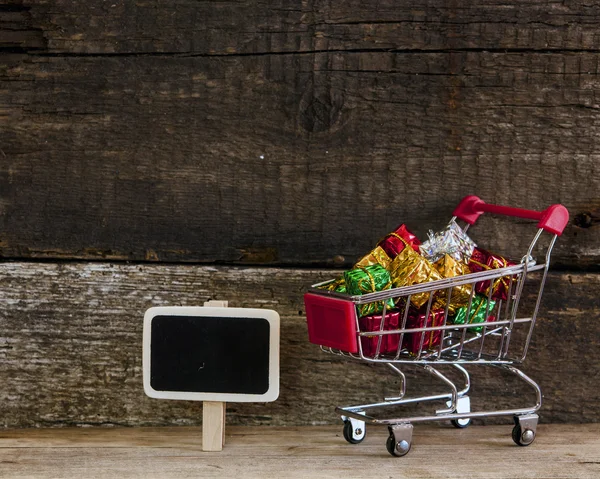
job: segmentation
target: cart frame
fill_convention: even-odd
[[[465,233],[483,212],[538,220],[537,231],[520,263],[503,268],[488,270],[451,278],[361,295],[354,296],[322,289],[330,280],[313,285],[305,296],[309,336],[325,352],[365,362],[386,364],[401,379],[399,395],[376,403],[337,407],[336,412],[340,414],[344,423],[344,438],[351,443],[356,444],[364,440],[367,424],[388,426],[389,434],[386,446],[391,455],[402,457],[411,449],[413,422],[449,420],[458,428],[467,427],[473,418],[514,416],[513,439],[517,445],[528,446],[535,438],[538,419],[537,412],[543,403],[540,385],[516,367],[526,358],[540,306],[552,250],[568,221],[568,211],[561,205],[553,205],[541,212],[488,204],[473,195],[463,199],[454,211],[453,221],[458,219],[466,222]],[[496,410],[471,411],[469,393],[471,381],[465,365],[488,365],[507,371],[530,386],[535,392],[535,403],[526,407]],[[449,324],[449,307],[453,289],[458,286],[471,285],[466,317],[470,319],[476,283],[503,281],[508,285],[507,298],[490,307],[493,287],[488,287],[485,323]],[[450,389],[449,393],[417,397],[406,397],[406,377],[399,367],[403,364],[417,365],[438,379]],[[412,328],[406,327],[412,296],[428,293],[425,318],[429,317],[435,297],[446,296],[443,320],[440,325],[427,326]],[[329,314],[328,306],[336,307],[340,304],[345,305],[344,318],[348,326],[344,341],[351,345],[345,350],[333,347],[326,336],[339,334],[333,329],[322,331],[316,338],[314,330],[321,327],[319,321]],[[386,418],[379,418],[366,413],[381,408],[430,401],[446,401],[446,406],[429,415]],[[524,287],[529,275],[534,272],[542,273],[532,313],[524,318],[517,315]],[[374,331],[361,330],[358,306],[377,301],[383,301],[380,328]],[[404,307],[400,309],[401,324],[395,329],[383,329],[387,311],[386,300],[393,299],[396,304],[400,298],[404,298]],[[532,256],[540,238],[545,231],[551,235],[542,263],[536,263]],[[448,364],[461,374],[464,384],[460,387],[436,367]],[[396,351],[382,351],[383,337],[390,334],[396,335],[399,341]],[[414,334],[419,345],[416,351],[409,351],[403,347],[404,338]],[[435,333],[440,336],[439,345],[434,348],[425,347],[425,335]],[[376,350],[371,354],[365,354],[363,340],[377,338]],[[524,336],[517,341],[511,340],[517,327]]]

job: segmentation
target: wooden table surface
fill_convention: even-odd
[[[205,478],[237,477],[286,478],[394,477],[435,478],[589,478],[600,477],[600,424],[583,425],[539,425],[536,441],[529,447],[516,447],[511,439],[511,426],[475,426],[462,430],[440,425],[416,425],[414,433],[412,449],[404,458],[394,458],[387,453],[385,446],[388,431],[381,427],[371,427],[364,442],[359,445],[350,445],[343,440],[340,427],[327,426],[311,427],[232,427],[227,429],[227,442],[223,452],[201,452],[201,429],[192,427],[168,428],[85,428],[4,430],[0,434],[0,478],[84,478],[88,477],[113,478]]]

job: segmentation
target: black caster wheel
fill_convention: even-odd
[[[512,433],[512,438],[515,443],[520,446],[527,446],[534,442],[535,436],[535,432],[530,429],[526,429],[523,431],[520,425],[518,424],[513,427]]]
[[[345,420],[343,428],[343,435],[346,441],[351,444],[357,444],[363,441],[366,435],[365,425],[363,424],[362,428],[359,426],[355,428],[350,420]]]
[[[396,440],[393,434],[390,434],[386,442],[386,447],[389,453],[393,456],[397,457],[401,457],[405,455],[410,451],[411,446],[412,445],[405,440],[403,440],[396,444]]]
[[[466,428],[471,425],[471,418],[468,418],[464,419],[457,419],[451,420],[451,424],[456,428]]]

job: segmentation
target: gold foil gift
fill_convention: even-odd
[[[388,255],[382,247],[378,246],[369,253],[363,257],[355,264],[353,268],[360,268],[376,264],[379,264],[387,270],[389,270],[392,261]]]
[[[420,255],[411,248],[404,248],[392,262],[390,267],[392,283],[394,288],[419,284],[442,279],[441,275],[427,259]],[[419,308],[429,300],[430,292],[424,292],[411,295],[411,302],[415,307]]]
[[[443,278],[451,278],[471,273],[467,265],[454,259],[451,255],[446,254],[433,264]],[[459,308],[468,305],[472,290],[472,284],[466,284],[458,286],[453,286],[450,298],[449,310],[452,314]],[[448,297],[447,290],[439,290],[436,295],[435,308],[445,308]]]

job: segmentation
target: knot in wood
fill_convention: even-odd
[[[307,85],[299,104],[299,122],[306,131],[313,133],[321,132],[330,130],[339,120],[342,107],[344,103],[344,95],[338,90],[332,89],[329,85],[311,80]]]

